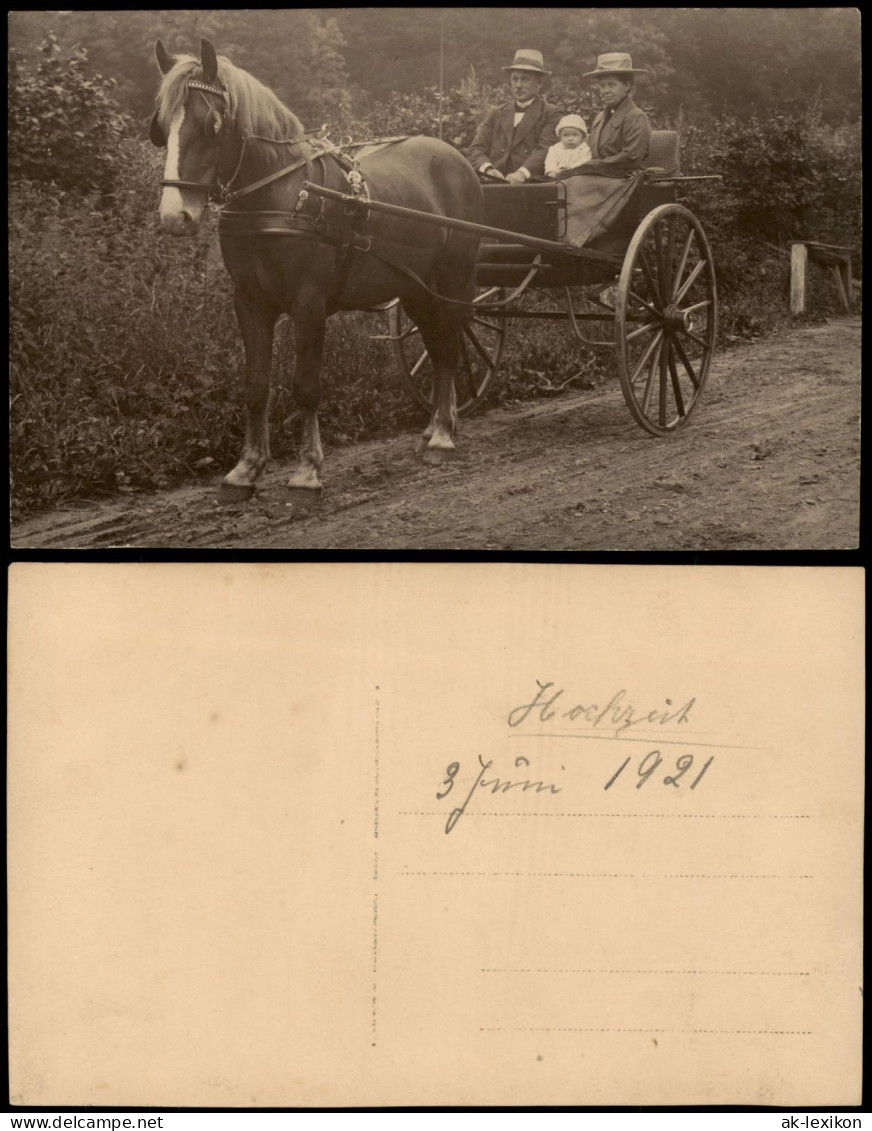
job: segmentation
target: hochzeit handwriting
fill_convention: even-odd
[[[536,680],[538,689],[532,700],[512,709],[508,716],[508,725],[517,729],[529,719],[535,722],[546,723],[556,719],[575,721],[583,719],[593,727],[605,731],[614,730],[618,733],[642,724],[657,726],[680,725],[687,722],[696,700],[694,696],[677,708],[671,699],[665,699],[665,706],[646,710],[637,708],[629,699],[626,689],[619,689],[602,705],[593,702],[573,704],[562,688],[556,688],[552,681],[543,683]]]

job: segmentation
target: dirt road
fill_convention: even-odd
[[[484,413],[462,422],[458,459],[449,466],[426,468],[415,454],[413,434],[326,452],[322,505],[305,509],[286,504],[282,494],[288,468],[272,466],[257,497],[244,506],[219,507],[214,486],[197,485],[155,495],[105,501],[31,517],[13,528],[13,545],[20,548],[283,548],[551,550],[806,549],[852,548],[857,545],[859,514],[860,317],[850,316],[816,326],[791,330],[716,356],[705,396],[684,433],[657,440],[638,430],[624,406],[617,380],[605,389]]]

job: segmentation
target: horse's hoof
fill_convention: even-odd
[[[220,505],[232,505],[248,502],[254,495],[256,490],[254,485],[236,485],[222,482],[218,489],[217,496],[217,500]]]
[[[457,458],[457,452],[456,448],[445,448],[428,446],[424,449],[423,456],[424,462],[429,465],[435,466],[451,462]]]
[[[322,489],[320,486],[314,487],[303,487],[289,486],[285,488],[284,497],[285,505],[294,505],[308,507],[319,505],[321,501]]]

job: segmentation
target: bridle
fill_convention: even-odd
[[[165,179],[161,181],[161,187],[172,187],[183,189],[201,190],[207,192],[207,198],[211,198],[216,191],[223,192],[223,187],[217,179],[216,171],[216,183],[209,183],[181,180]],[[227,124],[228,118],[227,92],[225,87],[196,80],[189,80],[187,84],[188,89],[192,89],[217,95],[222,98],[224,104],[221,114],[222,126]],[[157,113],[152,120],[152,130],[151,135],[153,143],[157,145],[159,137],[161,146],[166,146],[166,140],[161,129],[157,124]],[[211,111],[214,109],[202,93],[201,95]],[[232,183],[239,166],[228,184]]]
[[[279,145],[297,145],[315,138],[324,138],[326,127],[289,140],[262,138],[243,133],[239,156],[234,169],[226,183],[222,183],[220,177],[220,154],[216,167],[215,179],[212,183],[173,179],[163,179],[160,186],[204,191],[208,199],[225,205],[305,166],[310,170],[312,158],[341,151],[341,145],[327,144],[309,156],[303,156],[288,166],[252,184],[231,192],[231,188],[240,172],[249,140],[257,140]],[[222,128],[228,124],[229,117],[226,87],[197,80],[188,80],[187,88],[218,95],[224,103],[221,113]],[[167,144],[155,114],[152,121],[151,138],[154,144],[162,147]],[[214,112],[214,106],[200,93],[210,110]]]

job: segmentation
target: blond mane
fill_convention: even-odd
[[[246,133],[275,140],[289,140],[303,135],[303,125],[294,113],[288,109],[272,91],[258,80],[233,64],[225,56],[218,56],[218,81],[227,91],[229,115],[236,127]],[[165,132],[186,100],[189,79],[205,80],[200,61],[191,55],[183,54],[175,57],[174,67],[164,75],[157,94],[156,105],[159,121]]]

